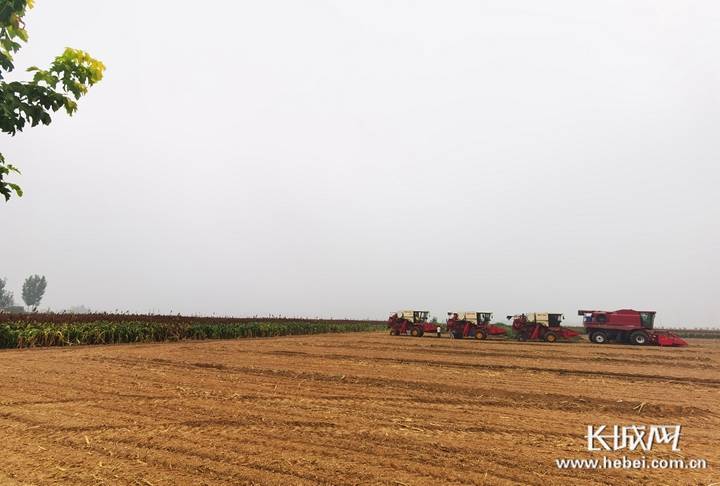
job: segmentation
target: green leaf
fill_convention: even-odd
[[[32,80],[5,82],[5,74],[14,70],[13,56],[21,47],[21,42],[27,42],[28,36],[23,20],[28,10],[34,6],[34,0],[0,0],[0,132],[12,135],[22,131],[28,126],[47,125],[52,122],[51,114],[63,108],[70,115],[76,112],[78,107],[77,101],[88,92],[89,87],[102,80],[105,68],[104,64],[83,51],[66,47],[62,54],[55,58],[47,70],[32,65],[27,71],[33,73]],[[11,173],[20,174],[20,170],[5,162],[4,157],[0,153],[0,193],[7,201],[14,192],[18,196],[22,196],[22,190],[17,184],[8,182],[3,179]]]
[[[7,183],[7,186],[11,189],[16,193],[18,197],[22,197],[23,196],[23,192],[21,188],[17,184],[11,183]]]

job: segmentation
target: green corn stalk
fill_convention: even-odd
[[[382,324],[366,321],[291,320],[287,319],[250,320],[246,319],[231,320],[224,318],[187,318],[176,316],[143,316],[99,315],[92,321],[85,316],[47,314],[14,320],[0,320],[0,348],[74,345],[85,344],[105,344],[213,339],[228,339],[340,332],[372,331],[382,329]]]

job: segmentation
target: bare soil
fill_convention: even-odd
[[[140,485],[335,484],[531,484],[708,484],[720,482],[720,340],[691,340],[688,348],[662,348],[613,345],[525,343],[398,337],[377,333],[349,334],[199,342],[0,351],[0,484],[136,484]],[[647,454],[647,458],[705,458],[710,464],[706,470],[559,470],[554,459],[598,457],[588,452],[584,435],[589,425],[682,424],[681,452],[671,453],[665,445]]]

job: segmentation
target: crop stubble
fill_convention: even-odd
[[[688,348],[674,349],[610,345],[525,343],[391,337],[377,332],[264,339],[0,351],[0,439],[4,452],[0,467],[0,484],[316,484],[569,484],[617,484],[627,481],[651,484],[708,484],[718,480],[720,413],[720,341],[692,339]],[[588,424],[677,424],[684,426],[679,456],[659,452],[657,457],[705,458],[711,463],[708,470],[619,470],[589,471],[557,470],[553,459],[588,457],[584,436]]]

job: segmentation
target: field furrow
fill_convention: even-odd
[[[720,346],[714,341],[695,340],[685,350],[580,344],[546,344],[394,337],[374,332],[229,341],[210,341],[1,351],[0,435],[6,456],[0,464],[0,484],[349,484],[526,484],[542,486],[580,482],[586,484],[708,484],[718,480],[715,466],[720,460],[717,431],[720,427]],[[683,431],[681,452],[658,451],[658,457],[705,458],[711,465],[706,470],[561,470],[554,465],[557,458],[588,458],[585,435],[587,425],[682,424]]]

